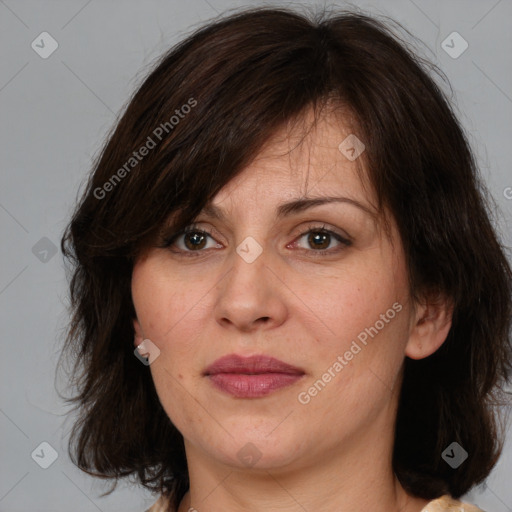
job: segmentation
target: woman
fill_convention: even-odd
[[[150,511],[287,510],[434,512],[440,510],[480,510],[458,499],[487,477],[500,455],[503,441],[495,406],[510,375],[511,270],[492,226],[471,150],[447,100],[425,70],[425,64],[383,22],[359,13],[342,12],[316,19],[285,9],[256,8],[227,17],[198,30],[164,56],[133,97],[98,158],[86,190],[64,236],[61,247],[73,264],[71,286],[73,317],[67,347],[76,357],[78,395],[72,398],[81,413],[70,440],[70,453],[77,466],[93,475],[117,479],[130,474],[161,495]]]

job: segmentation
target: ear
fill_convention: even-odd
[[[135,349],[145,338],[142,329],[138,320],[136,319],[137,318],[133,319],[133,324],[135,333],[134,338],[134,343]]]
[[[453,306],[452,301],[442,295],[434,299],[427,299],[424,304],[417,304],[415,313],[408,342],[406,346],[405,355],[412,359],[422,359],[431,355],[443,344],[447,337],[452,324]]]

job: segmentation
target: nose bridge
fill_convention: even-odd
[[[267,280],[265,274],[269,272],[265,265],[268,263],[268,247],[264,252],[264,246],[254,238],[249,236],[242,240],[237,246],[230,259],[231,270],[227,276],[227,282],[230,288],[233,288],[237,295],[245,295],[245,291],[252,293],[262,291],[263,286],[256,286],[265,284]]]
[[[238,328],[248,330],[254,322],[261,318],[278,320],[284,310],[283,305],[279,306],[280,301],[278,291],[275,286],[272,272],[267,268],[271,260],[269,249],[265,249],[254,237],[246,237],[238,245],[229,258],[230,262],[230,268],[219,291],[216,309],[216,320],[235,324]]]

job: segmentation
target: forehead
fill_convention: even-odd
[[[249,165],[238,175],[225,185],[211,203],[226,206],[239,198],[243,200],[256,200],[268,202],[281,202],[292,198],[342,195],[370,205],[374,205],[374,200],[365,169],[363,143],[355,133],[349,117],[346,121],[340,113],[331,111],[325,112],[315,120],[313,110],[309,109],[299,117],[289,122],[278,130],[269,138]],[[355,151],[361,151],[360,157],[354,158]],[[354,151],[350,151],[352,145]]]

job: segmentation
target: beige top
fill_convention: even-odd
[[[486,512],[481,509],[473,505],[469,504],[454,499],[447,495],[441,497],[429,502],[420,512]],[[168,506],[168,502],[162,495],[146,512],[173,512]]]

